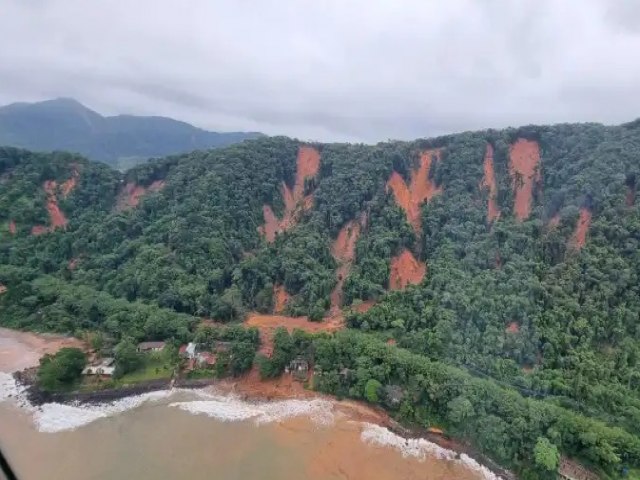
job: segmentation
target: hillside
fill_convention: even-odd
[[[8,145],[38,151],[67,151],[79,153],[93,160],[104,162],[122,170],[141,162],[149,158],[230,145],[247,139],[256,138],[261,134],[250,132],[231,132],[225,133],[209,132],[169,118],[125,115],[105,117],[91,110],[74,100],[61,98],[37,103],[17,103],[0,107],[0,145]]]
[[[640,164],[640,121],[613,127],[591,124],[537,126],[476,132],[371,146],[340,144],[305,144],[286,138],[264,138],[220,149],[165,158],[122,173],[69,154],[41,154],[6,148],[0,151],[0,325],[12,327],[65,332],[100,330],[117,339],[126,334],[138,339],[189,338],[202,319],[246,323],[263,328],[263,353],[312,355],[319,374],[316,389],[381,403],[405,421],[440,428],[467,440],[499,462],[531,478],[551,478],[556,452],[577,459],[602,475],[617,478],[624,467],[640,468],[640,210],[636,193]],[[300,326],[311,332],[345,330],[331,337],[287,340],[272,330],[278,325]]]

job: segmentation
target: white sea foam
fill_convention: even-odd
[[[12,375],[8,373],[0,372],[0,402],[2,402],[11,399],[16,399],[20,397],[24,388],[16,382]]]
[[[75,429],[93,422],[99,419],[109,417],[136,408],[145,403],[166,398],[173,392],[165,390],[128,397],[108,403],[86,405],[78,404],[73,405],[56,403],[47,403],[34,410],[33,421],[40,432],[52,433]]]
[[[288,400],[256,403],[244,401],[233,395],[222,395],[200,392],[199,395],[205,399],[196,401],[174,402],[169,405],[194,414],[203,414],[221,421],[235,421],[252,420],[258,424],[270,423],[298,416],[308,416],[315,422],[321,424],[330,424],[333,420],[333,406],[331,402],[319,399],[307,400]]]
[[[465,454],[461,454],[458,459],[456,453],[452,451],[439,446],[434,443],[422,438],[414,439],[406,439],[392,432],[386,428],[375,424],[365,423],[361,434],[361,438],[364,442],[381,446],[386,446],[394,448],[401,452],[404,457],[413,457],[423,460],[429,457],[445,460],[458,461],[462,463],[468,468],[479,472],[485,480],[499,480],[500,477]]]

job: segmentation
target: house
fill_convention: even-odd
[[[165,342],[161,341],[150,341],[146,342],[142,342],[138,344],[137,349],[138,353],[158,352],[163,350],[165,346]]]
[[[578,463],[563,456],[560,459],[560,464],[558,470],[559,478],[565,480],[599,480],[599,476]]]
[[[301,379],[306,378],[307,374],[309,370],[309,364],[307,360],[301,357],[295,357],[285,368],[285,373],[292,373],[295,377],[299,377]]]
[[[213,345],[213,351],[218,352],[225,352],[230,350],[231,348],[231,342],[225,341],[215,341]]]
[[[215,365],[217,357],[214,353],[208,352],[202,352],[196,355],[196,362],[199,367],[205,367]]]
[[[392,407],[397,407],[402,401],[404,397],[404,390],[398,385],[388,385],[384,387],[384,396],[387,404]]]
[[[179,350],[179,352],[180,356],[189,359],[194,359],[196,356],[196,344],[192,342],[190,342],[186,345],[182,345]]]
[[[85,375],[112,376],[115,370],[114,362],[114,358],[104,358],[99,364],[93,365],[88,366],[84,368],[82,374]]]

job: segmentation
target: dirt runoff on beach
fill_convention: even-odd
[[[22,332],[4,328],[0,328],[0,372],[9,373],[38,365],[41,357],[48,353],[52,354],[64,347],[73,347],[84,348],[83,342],[75,338],[58,335],[48,334],[37,334],[29,332]]]

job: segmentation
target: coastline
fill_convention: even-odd
[[[355,421],[384,428],[404,442],[428,441],[454,454],[456,458],[465,455],[496,475],[502,478],[511,480],[517,478],[513,473],[501,467],[464,441],[453,439],[445,435],[436,434],[418,426],[404,426],[392,418],[389,413],[380,407],[349,399],[339,400],[330,395],[308,389],[289,375],[283,375],[276,379],[262,380],[256,367],[242,377],[219,379],[210,378],[204,379],[175,379],[149,380],[116,388],[84,392],[62,392],[52,393],[42,391],[35,382],[36,362],[41,355],[79,341],[73,338],[50,335],[43,336],[27,332],[19,332],[3,329],[1,335],[19,343],[18,347],[25,355],[23,359],[18,358],[18,363],[27,361],[27,368],[10,373],[19,388],[19,396],[24,398],[30,406],[40,409],[49,404],[59,404],[69,406],[100,406],[113,403],[123,399],[161,392],[169,392],[174,389],[202,389],[213,387],[222,394],[231,394],[248,403],[288,400],[326,400],[332,403],[336,411]],[[11,357],[9,365],[14,365],[16,359]]]
[[[14,378],[18,384],[24,387],[22,393],[32,406],[41,407],[46,404],[55,403],[66,405],[98,405],[154,392],[169,391],[173,389],[203,389],[214,386],[220,393],[237,395],[241,400],[248,402],[268,402],[286,400],[326,400],[331,402],[337,411],[358,422],[376,425],[407,441],[425,440],[456,454],[456,458],[466,455],[504,480],[513,480],[517,478],[514,473],[503,468],[467,443],[450,437],[445,434],[438,434],[417,426],[405,426],[393,419],[385,409],[356,400],[348,399],[339,400],[330,395],[306,389],[289,375],[269,380],[261,380],[255,369],[241,377],[220,379],[197,379],[151,380],[112,389],[99,390],[91,392],[52,393],[41,391],[33,381],[32,368],[13,373]]]

